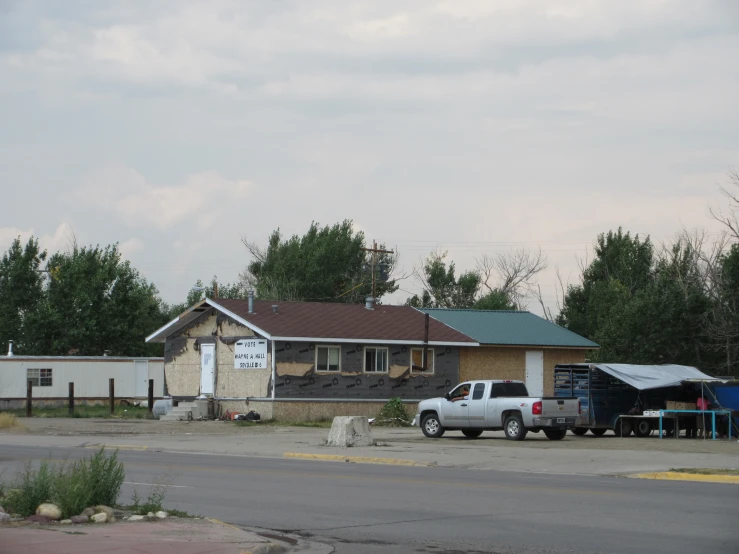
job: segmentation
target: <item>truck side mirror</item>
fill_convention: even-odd
[[[450,394],[447,392],[444,397],[447,401],[450,401],[451,399]]]

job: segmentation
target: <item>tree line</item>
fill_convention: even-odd
[[[521,310],[536,302],[548,319],[600,344],[590,359],[626,363],[671,363],[693,365],[718,375],[739,375],[739,223],[734,216],[739,208],[739,199],[724,191],[733,203],[729,215],[712,213],[728,230],[720,235],[682,231],[671,244],[655,245],[648,236],[632,235],[620,228],[602,233],[596,238],[592,260],[582,263],[577,283],[566,285],[560,278],[556,312],[543,301],[538,280],[548,261],[541,251],[520,250],[477,259],[474,269],[459,272],[447,252],[433,251],[408,275],[398,275],[399,253],[372,254],[366,251],[367,242],[362,231],[355,231],[350,219],[327,227],[314,222],[304,235],[283,236],[279,228],[270,235],[265,249],[244,237],[243,242],[250,260],[237,283],[198,282],[180,305],[163,303],[156,288],[122,257],[117,245],[88,247],[73,245],[67,252],[46,253],[32,236],[24,245],[18,237],[0,260],[0,345],[14,339],[17,354],[56,355],[99,355],[107,350],[113,355],[160,355],[162,345],[146,345],[143,338],[205,297],[244,298],[251,289],[259,299],[359,303],[372,294],[373,272],[377,302],[400,289],[403,279],[415,280],[421,292],[407,296],[406,306],[499,310]]]

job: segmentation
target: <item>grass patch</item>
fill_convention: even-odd
[[[11,413],[0,413],[0,429],[5,429],[20,428],[21,426],[15,414]]]
[[[72,414],[69,414],[68,407],[64,406],[52,407],[43,407],[33,408],[32,417],[47,418],[101,418],[124,419],[154,419],[153,415],[149,413],[148,408],[144,407],[124,406],[116,406],[115,413],[110,415],[109,406],[101,406],[78,405]],[[18,410],[9,410],[6,413],[12,416],[19,417],[25,417],[25,409]]]
[[[722,468],[718,469],[714,468],[674,468],[669,471],[674,472],[701,475],[720,475],[739,476],[739,468]]]
[[[333,420],[325,419],[313,421],[298,421],[276,420],[269,420],[253,422],[251,421],[238,420],[233,422],[236,426],[250,427],[267,426],[290,427],[319,428],[330,428]]]
[[[189,518],[197,518],[202,517],[202,516],[190,514],[187,512],[183,510],[175,509],[169,509],[171,510],[166,510],[170,516],[174,517]]]

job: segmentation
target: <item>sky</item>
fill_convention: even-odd
[[[352,218],[356,229],[400,252],[400,273],[407,274],[432,250],[447,251],[459,270],[473,269],[477,258],[523,248],[545,252],[549,266],[539,279],[547,306],[556,306],[556,269],[572,284],[578,280],[578,260],[587,259],[598,233],[619,228],[669,242],[682,227],[720,231],[708,209],[723,207],[719,187],[728,185],[727,172],[739,164],[739,2],[732,0],[391,0],[236,0],[60,1],[0,0],[0,248],[5,251],[14,237],[35,235],[49,251],[68,249],[74,237],[80,245],[119,243],[124,256],[158,287],[165,302],[182,302],[197,279],[235,281],[250,259],[241,238],[264,244],[274,228],[288,235],[305,233],[313,220],[325,225]],[[401,303],[420,286],[410,276],[387,302]]]

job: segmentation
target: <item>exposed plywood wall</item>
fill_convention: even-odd
[[[461,348],[460,371],[460,381],[491,379],[525,380],[525,349],[493,347],[479,347],[475,348]]]
[[[268,397],[271,375],[271,352],[267,353],[267,369],[234,369],[234,344],[228,344],[232,341],[220,341],[216,342],[216,357],[217,365],[216,384],[218,397],[235,397],[239,398],[252,397]],[[235,331],[239,334],[244,334],[244,327]]]
[[[165,376],[168,394],[174,396],[198,396],[200,386],[200,352],[196,348],[197,339],[181,337],[173,340],[168,340],[165,345]]]
[[[461,349],[460,366],[460,380],[505,379],[525,381],[526,371],[526,350],[544,350],[544,395],[553,395],[554,390],[554,366],[560,364],[585,362],[586,351],[570,349],[487,347]]]
[[[385,402],[283,402],[275,401],[273,409],[273,416],[276,420],[287,421],[313,421],[328,420],[338,416],[364,416],[369,418],[377,417]],[[403,403],[408,413],[412,418],[416,411],[417,403]],[[258,406],[257,402],[252,404]],[[258,407],[253,409],[259,411]]]

